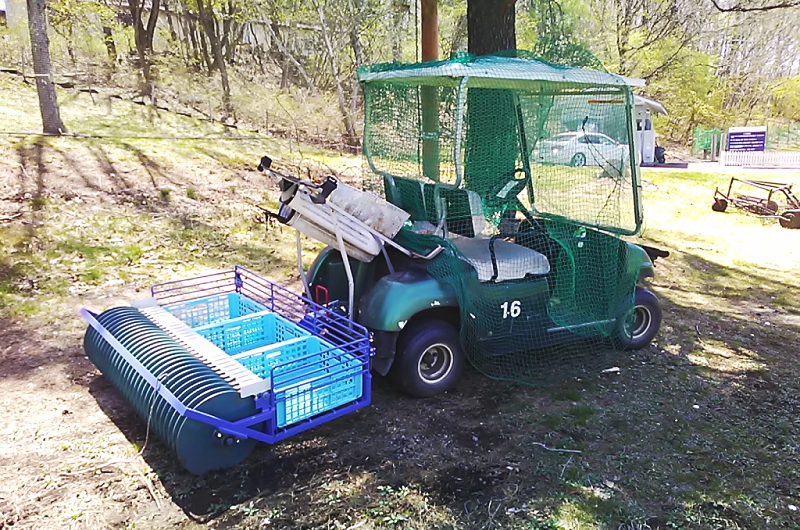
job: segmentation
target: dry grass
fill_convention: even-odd
[[[77,306],[107,307],[141,295],[152,283],[241,263],[281,282],[293,282],[293,233],[258,223],[252,203],[270,202],[269,184],[249,168],[265,149],[313,170],[358,168],[358,161],[308,148],[300,155],[281,140],[260,137],[253,144],[29,138],[0,141],[0,217],[20,216],[0,223],[0,404],[6,415],[0,434],[0,528],[192,528],[471,529],[798,528],[800,461],[796,440],[800,434],[800,367],[794,347],[800,338],[797,269],[800,234],[743,214],[710,212],[712,189],[727,178],[701,174],[646,171],[645,202],[648,222],[643,241],[669,248],[674,255],[658,263],[654,289],[665,304],[665,323],[656,345],[618,360],[619,371],[568,380],[550,387],[531,388],[490,381],[469,370],[456,392],[426,400],[408,399],[376,377],[373,406],[272,447],[261,444],[242,466],[197,478],[184,472],[83,355]],[[143,108],[115,106],[127,120],[142,120],[141,131],[160,131],[160,117],[147,126]],[[203,123],[166,119],[165,129],[211,134]],[[13,107],[35,109],[34,94],[17,87]],[[84,109],[74,115],[93,112],[90,101],[75,99]],[[308,257],[318,248],[308,243]]]

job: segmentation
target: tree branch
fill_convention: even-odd
[[[724,13],[733,12],[765,12],[778,9],[783,9],[795,7],[800,7],[800,0],[786,0],[777,3],[760,6],[745,7],[739,4],[734,5],[730,7],[723,7],[720,5],[718,0],[711,0],[711,2],[717,10]]]

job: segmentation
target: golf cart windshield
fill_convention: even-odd
[[[388,200],[410,213],[412,219],[437,225],[445,221],[449,230],[472,238],[477,232],[495,229],[509,216],[565,220],[619,234],[635,234],[641,226],[640,183],[632,136],[632,97],[629,85],[637,81],[602,72],[559,66],[535,60],[496,56],[464,56],[447,61],[405,65],[397,63],[371,66],[358,72],[365,96],[364,152],[373,175],[378,176]]]

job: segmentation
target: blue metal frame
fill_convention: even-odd
[[[244,439],[250,438],[272,444],[296,434],[369,405],[371,401],[371,375],[369,369],[371,350],[367,329],[346,317],[317,304],[242,267],[236,266],[233,270],[154,285],[151,289],[152,296],[162,305],[187,301],[227,292],[235,292],[257,301],[333,346],[329,349],[272,366],[270,377],[283,366],[326,353],[332,358],[351,363],[357,360],[360,367],[355,371],[351,368],[328,384],[353,377],[362,377],[362,393],[358,399],[315,416],[284,427],[277,427],[275,388],[254,398],[259,413],[233,422],[188,407],[147,370],[88,310],[82,308],[79,313],[171,407],[181,416],[211,425],[222,433]],[[281,374],[283,382],[279,391],[287,391],[300,384],[307,385],[331,375],[320,370],[312,371],[310,377],[307,365],[284,370]]]

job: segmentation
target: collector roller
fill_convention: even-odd
[[[242,463],[258,441],[272,444],[370,404],[369,339],[365,329],[341,315],[335,314],[239,266],[233,270],[155,285],[150,298],[132,302],[132,307],[117,307],[96,315],[84,307],[79,312],[90,325],[83,340],[86,354],[150,428],[188,470],[197,474]]]
[[[183,404],[197,411],[232,422],[254,415],[256,411],[253,399],[242,398],[237,390],[227,381],[135,308],[119,306],[102,313],[95,318],[137,361]],[[121,393],[153,431],[177,456],[187,470],[198,474],[235,465],[244,460],[253,448],[255,441],[225,434],[214,426],[184,417],[140,374],[115,349],[95,328],[90,325],[84,339],[84,347],[88,357]]]

